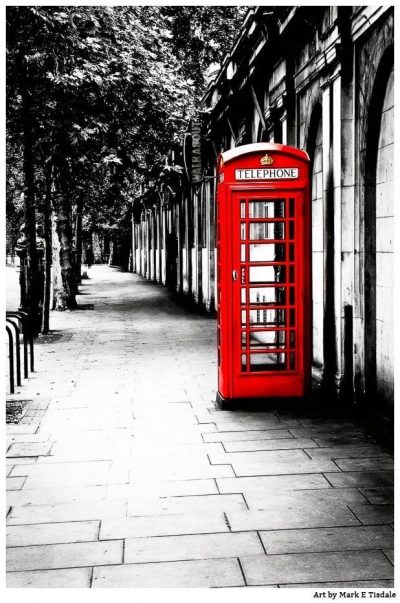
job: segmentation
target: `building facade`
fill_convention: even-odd
[[[263,7],[250,9],[233,48],[212,80],[205,95],[200,134],[198,121],[192,125],[179,156],[172,157],[171,163],[182,163],[182,174],[164,179],[151,198],[147,196],[132,216],[132,271],[167,286],[206,312],[215,312],[215,167],[219,153],[243,144],[269,141],[291,145],[307,151],[311,159],[313,380],[315,389],[369,406],[390,421],[393,411],[393,351],[394,107],[393,79],[394,7]]]

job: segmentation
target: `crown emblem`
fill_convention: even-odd
[[[261,165],[271,165],[273,162],[273,158],[267,154],[265,154],[260,160]]]

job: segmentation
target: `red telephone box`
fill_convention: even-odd
[[[218,393],[216,398],[221,407],[229,408],[233,401],[256,398],[299,398],[307,395],[310,385],[311,311],[311,267],[309,157],[306,153],[295,148],[273,143],[257,143],[242,146],[222,153],[218,162],[217,217]]]

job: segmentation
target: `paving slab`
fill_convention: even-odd
[[[343,471],[384,471],[393,470],[394,466],[393,461],[388,455],[384,457],[358,458],[338,458],[336,461],[337,466]],[[362,449],[360,453],[362,456]]]
[[[92,462],[67,462],[62,464],[62,467],[55,465],[46,466],[35,464],[37,465],[31,465],[17,464],[16,462],[12,475],[15,476],[48,476],[51,481],[53,482],[57,476],[60,476],[60,471],[65,481],[63,482],[68,484],[70,476],[76,476],[77,473],[84,475],[89,475],[93,473],[105,473],[110,467],[110,461],[94,461]]]
[[[394,566],[394,557],[395,555],[394,548],[389,548],[391,549],[383,549],[383,551],[386,556]]]
[[[326,425],[306,427],[296,427],[288,428],[293,437],[309,437],[318,439],[319,438],[333,438],[336,434],[344,444],[348,442],[350,438],[357,437],[363,437],[363,433],[361,429],[356,427],[352,429],[345,429],[338,424],[332,424],[330,425]]]
[[[309,450],[307,446],[304,447],[308,455],[313,459],[339,459],[341,464],[345,458],[347,463],[348,462],[360,460],[365,460],[369,457],[379,457],[380,460],[392,460],[389,454],[384,452],[378,445],[366,444],[350,445],[339,445],[337,446],[320,448],[315,446]]]
[[[239,465],[244,465],[263,464],[267,467],[273,464],[287,463],[291,465],[299,461],[309,461],[310,459],[302,449],[291,449],[289,450],[273,450],[229,453],[224,451],[220,452],[214,452],[209,454],[209,459],[212,464],[225,464],[229,463],[236,466]]]
[[[230,432],[220,431],[216,433],[204,434],[203,437],[205,442],[223,442],[246,441],[265,439],[293,439],[294,436],[286,429],[276,428],[278,429],[262,430],[249,430],[234,432],[236,431]]]
[[[16,457],[30,457],[45,456],[51,454],[52,443],[46,442],[16,442],[12,444],[7,451],[7,458]]]
[[[260,535],[267,554],[305,553],[312,552],[369,550],[367,549],[383,549],[393,546],[394,535],[393,530],[387,526],[356,526],[354,527],[338,527],[285,530],[260,531]]]
[[[18,424],[8,424],[7,427],[7,431],[8,435],[23,434],[35,434],[38,429],[39,425],[39,423],[35,422],[37,423],[25,424],[22,423]]]
[[[113,483],[128,483],[128,470],[120,465],[114,465],[108,461],[95,461],[88,463],[84,462],[53,464],[47,465],[43,464],[15,466],[11,475],[26,476],[25,488],[53,488],[57,485],[61,487],[68,485],[73,486],[82,486],[97,485]]]
[[[215,424],[219,432],[233,432],[253,430],[263,431],[275,428],[278,429],[286,428],[292,430],[291,428],[297,428],[298,424],[296,420],[284,422],[277,419],[272,419],[268,420],[266,419],[261,421],[249,420],[232,421],[214,420],[214,424]],[[203,424],[208,426],[208,423]]]
[[[265,475],[249,477],[223,478],[215,480],[221,493],[233,493],[255,491],[264,493],[273,491],[310,489],[331,488],[331,486],[327,480],[323,475],[317,473],[315,474],[281,475]]]
[[[162,563],[137,564],[109,567],[95,567],[93,574],[93,587],[154,588],[190,588],[231,587],[244,586],[243,576],[237,559],[215,559],[211,560],[198,560]]]
[[[377,487],[382,487],[393,486],[394,478],[393,471],[377,471],[375,472],[359,471],[331,473],[325,474],[325,477],[330,484],[335,488],[350,487],[362,488]]]
[[[149,482],[165,480],[175,481],[180,480],[202,479],[226,477],[233,477],[235,473],[230,465],[226,464],[217,465],[191,466],[187,466],[181,467],[172,465],[171,467],[164,467],[154,464],[149,467],[143,466],[136,466],[132,467],[129,474],[131,482]]]
[[[29,434],[23,433],[17,434],[13,434],[9,433],[9,426],[7,426],[6,446],[7,450],[11,444],[15,442],[36,443],[38,442],[43,443],[49,440],[49,435],[46,439],[41,433]]]
[[[25,482],[26,478],[27,477],[6,477],[6,490],[14,491],[15,490],[21,490]]]
[[[339,432],[336,431],[328,435],[321,437],[313,437],[314,441],[321,447],[326,447],[354,445],[361,445],[359,446],[374,444],[374,442],[372,438],[363,432],[359,432],[353,435]]]
[[[358,520],[344,503],[339,504],[325,503],[315,504],[312,507],[306,503],[289,504],[283,511],[282,506],[278,505],[269,507],[268,510],[250,510],[238,512],[233,512],[229,511],[226,513],[230,528],[233,532],[251,530],[272,530],[301,528],[322,527],[345,526],[359,525],[360,521]]]
[[[264,439],[244,441],[223,441],[224,448],[227,453],[232,452],[272,451],[279,450],[302,449],[310,449],[319,446],[310,438],[288,438],[274,439]]]
[[[389,580],[393,579],[393,567],[385,556],[382,551],[353,551],[349,552],[340,552],[314,553],[242,557],[240,559],[246,579],[248,585],[267,584],[317,583],[336,581],[349,581],[373,579],[382,579]]]
[[[139,537],[162,536],[169,536],[190,534],[194,534],[228,532],[229,528],[224,514],[217,512],[213,514],[200,514],[159,515],[132,517],[125,519],[118,519],[114,520],[106,519],[101,523],[100,534],[100,539],[110,539]]]
[[[199,495],[218,494],[219,492],[215,479],[189,479],[187,480],[153,481],[145,482],[135,482],[131,480],[129,484],[110,484],[106,486],[106,494],[108,498],[116,498],[120,496],[125,496],[128,498],[138,497],[139,498],[145,498],[154,494],[159,497],[175,497],[195,495]]]
[[[340,470],[333,461],[318,461],[303,459],[305,460],[292,461],[264,462],[262,460],[258,461],[231,462],[234,473],[237,477],[255,476],[264,476],[304,474],[319,474],[324,473],[328,475],[332,472],[339,472]]]
[[[38,461],[38,457],[20,457],[12,458],[14,457],[8,458],[7,456],[6,461],[6,466],[9,471],[17,464],[22,464],[26,465],[30,464],[34,464]]]
[[[261,489],[255,490],[245,490],[243,494],[247,504],[250,509],[267,509],[276,506],[280,506],[284,508],[297,503],[304,504],[311,506],[323,503],[343,503],[347,504],[354,503],[366,504],[368,502],[358,489],[352,488],[335,489],[331,488],[322,488],[311,490],[288,490],[278,491],[280,490],[266,491]]]
[[[118,500],[106,500],[83,502],[76,502],[50,505],[18,506],[13,506],[7,520],[8,524],[30,524],[35,523],[72,521],[91,520],[101,520],[107,518],[125,517],[127,505],[123,498]]]
[[[128,500],[127,511],[128,516],[160,515],[163,514],[180,514],[222,512],[236,510],[247,510],[246,502],[241,494],[224,495],[218,494],[213,495],[185,496],[176,497],[160,498],[135,497]]]
[[[73,521],[71,522],[49,523],[39,523],[28,525],[7,525],[6,531],[7,547],[17,547],[34,545],[64,543],[81,542],[93,541],[98,540],[100,521]]]
[[[380,488],[360,488],[360,493],[372,504],[394,504],[394,487],[382,487]]]
[[[394,505],[362,505],[350,504],[349,506],[352,511],[362,523],[367,525],[376,524],[392,524],[394,520]]]
[[[129,455],[131,467],[131,475],[144,471],[147,472],[167,472],[175,469],[181,471],[193,470],[193,472],[204,469],[208,472],[211,468],[209,458],[204,448],[202,453],[197,453],[185,455],[183,449],[180,455],[178,453],[169,455],[167,451],[163,454],[152,456],[142,455],[136,451]],[[222,465],[229,465],[228,461]]]
[[[51,488],[40,488],[22,489],[11,491],[7,493],[7,500],[12,506],[39,505],[51,505],[69,503],[75,502],[80,503],[100,500],[106,498],[106,485],[98,486],[69,487]],[[19,478],[8,478],[11,479],[21,479]]]
[[[7,588],[90,588],[92,568],[72,568],[74,569],[25,571],[17,572],[8,572],[6,578],[6,584]]]
[[[294,588],[337,589],[360,589],[393,588],[394,584],[393,579],[385,579],[381,580],[371,580],[349,581],[323,582],[319,582],[296,584],[291,583],[287,584],[278,584],[279,588]]]
[[[127,539],[125,545],[125,563],[136,563],[189,560],[200,559],[234,558],[240,555],[263,554],[263,547],[256,532],[245,532],[247,533],[205,534],[145,538]]]
[[[117,564],[122,563],[123,553],[123,544],[122,540],[111,540],[100,542],[90,542],[59,544],[46,544],[38,546],[33,546],[11,547],[7,549],[6,559],[7,563],[7,571],[20,571],[46,569],[57,569],[98,565]]]
[[[114,446],[110,444],[106,444],[102,447],[92,446],[89,445],[85,448],[79,446],[73,450],[65,451],[67,450],[54,449],[51,456],[38,457],[38,465],[73,462],[87,462],[112,461],[117,462],[121,459],[126,459],[129,455],[129,447],[120,442]]]
[[[209,460],[208,455],[213,452],[223,452],[224,448],[221,442],[212,443],[196,442],[186,444],[182,443],[159,441],[146,441],[142,439],[133,438],[130,447],[130,454],[132,461],[137,461],[138,458],[147,462],[150,460],[157,461],[167,458],[178,462],[182,459],[187,459],[187,463],[190,464],[192,459],[201,458],[209,464]]]

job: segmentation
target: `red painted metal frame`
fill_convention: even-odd
[[[298,398],[309,394],[311,366],[311,222],[309,167],[309,159],[306,153],[292,147],[270,143],[258,143],[235,148],[222,154],[218,162],[217,213],[217,297],[218,321],[218,401],[257,398]],[[298,169],[298,178],[282,180],[235,180],[235,169],[262,169],[261,159],[266,153],[273,159],[272,168],[292,167]],[[285,266],[285,281],[263,283],[257,282],[249,283],[249,267],[256,266]],[[258,200],[284,203],[284,216],[272,218],[249,218],[249,202]],[[249,222],[254,223],[284,223],[284,238],[249,240]],[[249,292],[251,287],[278,287],[287,294],[284,304],[249,302]],[[279,370],[258,371],[250,372],[249,353],[254,354],[265,354],[260,359],[270,354],[284,354],[285,367],[278,363]],[[276,348],[267,346],[250,350],[250,333],[285,331],[285,346]],[[281,245],[285,250],[285,259],[276,261],[265,260],[250,260],[250,244]],[[285,312],[285,324],[270,326],[249,324],[249,310],[260,312],[266,317],[268,311]],[[294,282],[288,283],[289,266],[293,266]],[[289,326],[288,319],[290,309],[296,322]],[[245,224],[246,238],[241,240],[241,224]],[[241,217],[241,205],[246,202],[246,217]],[[246,311],[246,324],[242,326],[241,311]],[[288,226],[290,222],[295,226],[291,240]],[[289,203],[294,204],[294,216],[289,216]],[[241,256],[241,245],[245,245],[246,255],[244,261]],[[242,333],[246,336],[246,347],[242,349]],[[245,290],[246,302],[242,303],[242,286]],[[290,249],[294,255],[289,261],[289,245],[294,245]],[[242,353],[247,361],[242,369]],[[243,268],[246,282],[241,284]],[[293,291],[295,300],[288,298]],[[233,279],[234,270],[237,274],[237,280]],[[294,335],[295,345],[291,344]]]

